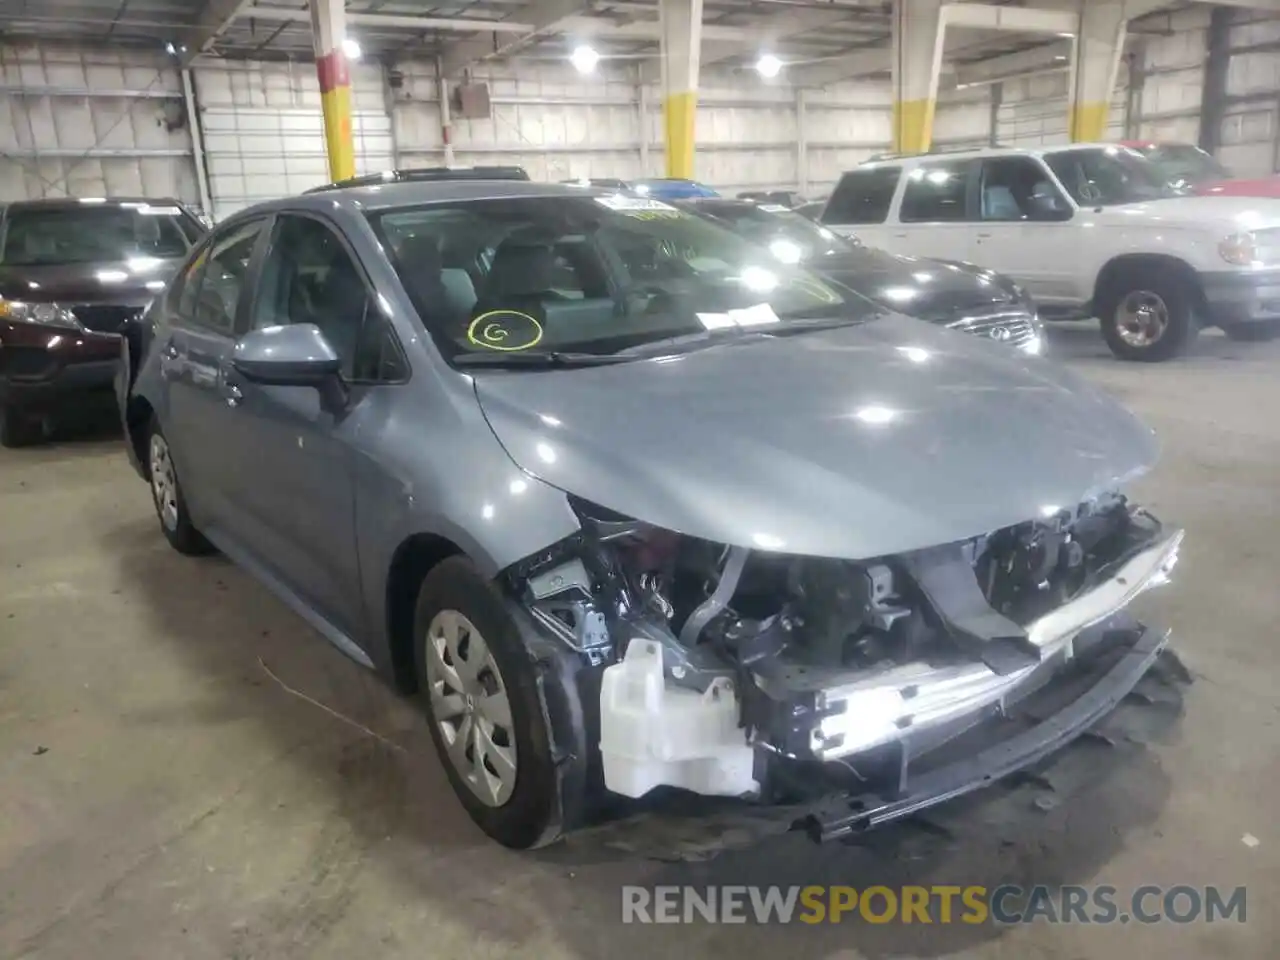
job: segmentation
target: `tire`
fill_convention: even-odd
[[[453,790],[476,825],[496,842],[513,849],[527,849],[551,843],[561,835],[559,781],[538,684],[538,670],[499,594],[463,557],[451,557],[434,566],[421,585],[414,616],[414,650],[421,706],[428,719],[432,738]],[[506,711],[498,702],[505,695]]]
[[[189,556],[208,555],[215,549],[192,524],[168,444],[157,420],[153,417],[147,433],[147,474],[154,504],[162,532],[172,547],[180,553]]]
[[[1098,304],[1104,339],[1115,356],[1127,361],[1160,362],[1185,353],[1199,332],[1195,312],[1198,294],[1193,282],[1172,266],[1150,265],[1126,269],[1108,288]]]
[[[1280,335],[1280,324],[1273,321],[1251,323],[1238,323],[1222,324],[1221,328],[1228,338],[1241,342],[1263,342],[1272,340]]]
[[[0,408],[0,446],[8,448],[18,448],[32,445],[44,440],[44,428],[41,419],[34,417],[17,407],[10,405],[5,405]]]

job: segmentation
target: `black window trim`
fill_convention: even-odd
[[[1066,219],[989,220],[982,217],[982,192],[987,164],[1014,161],[1025,161],[1037,168],[1046,181],[1059,195],[1059,199],[1063,201],[1073,214],[1078,210],[1078,206],[1058,178],[1043,156],[1032,154],[1014,153],[979,157],[973,189],[976,201],[977,222],[988,225],[1047,223],[1066,222]]]
[[[251,288],[252,296],[242,311],[236,326],[236,340],[247,334],[258,299],[263,269],[271,252],[277,228],[282,217],[293,217],[315,221],[333,234],[356,268],[366,292],[366,311],[357,340],[363,335],[370,311],[376,311],[378,299],[375,287],[364,264],[336,222],[331,218],[315,211],[295,208],[274,210],[269,216],[270,222],[260,249],[256,254],[251,283],[246,286]],[[403,376],[395,379],[343,379],[349,386],[397,386],[409,383],[413,376],[412,366],[394,325],[389,318],[379,314],[402,364]]]
[[[252,213],[230,219],[207,233],[183,265],[183,270],[207,251],[209,256],[199,269],[196,294],[197,298],[212,256],[212,249],[223,239],[252,223],[257,222],[261,224],[246,267],[246,278],[238,293],[235,310],[230,328],[217,327],[197,320],[194,314],[185,317],[178,309],[182,293],[177,293],[176,299],[166,301],[166,311],[177,325],[224,337],[234,342],[240,335],[239,330],[248,306],[246,294],[256,287],[257,272],[260,265],[266,233],[261,226],[269,226],[272,221],[271,213]],[[173,284],[168,297],[173,298],[174,292],[185,288],[185,284]]]
[[[827,198],[818,219],[818,223],[831,223],[837,225],[862,226],[880,226],[891,222],[907,168],[898,162],[881,165],[858,167],[844,172]],[[831,218],[828,214],[845,181],[858,174],[881,173],[892,172],[895,178],[893,188],[890,193],[888,203],[881,219],[873,221],[862,220],[854,221],[841,218]]]

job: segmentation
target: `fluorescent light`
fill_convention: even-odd
[[[600,59],[600,53],[588,45],[579,45],[571,52],[570,61],[579,73],[586,74],[594,72]]]
[[[783,65],[781,61],[775,56],[771,54],[762,54],[756,62],[755,67],[760,76],[764,78],[772,78],[777,77],[781,70]]]
[[[352,38],[348,37],[342,41],[342,51],[347,59],[353,61],[359,61],[362,55],[362,49],[359,43]]]

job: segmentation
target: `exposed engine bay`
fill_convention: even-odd
[[[586,669],[601,672],[599,730],[588,732],[600,746],[605,787],[636,798],[661,785],[721,796],[785,797],[798,769],[827,769],[855,782],[900,741],[913,737],[916,752],[953,739],[1020,688],[1041,683],[1072,658],[1076,638],[1121,610],[1138,592],[1167,578],[1182,538],[1119,495],[1106,495],[987,535],[906,554],[856,561],[796,556],[711,543],[644,524],[581,501],[572,503],[582,522],[581,533],[508,570],[509,586],[536,623],[580,656]]]

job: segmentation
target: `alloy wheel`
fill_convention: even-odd
[[[517,769],[516,743],[512,726],[511,705],[501,672],[482,634],[467,617],[455,610],[442,610],[434,616],[427,629],[425,666],[433,717],[445,745],[448,762],[480,801],[489,807],[500,807],[509,800],[515,788]]]
[[[1169,308],[1162,297],[1152,291],[1136,290],[1127,294],[1117,306],[1115,318],[1117,331],[1121,339],[1130,346],[1138,348],[1150,347],[1163,337],[1170,323]]]

